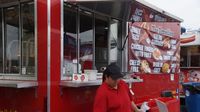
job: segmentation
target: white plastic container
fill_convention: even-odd
[[[73,61],[73,66],[72,64],[73,68],[73,73],[77,73],[77,60],[75,59],[73,59],[72,63]],[[81,73],[81,64],[78,64],[79,68],[78,73]]]
[[[84,73],[88,75],[88,80],[91,81],[97,80],[97,70],[84,70]]]

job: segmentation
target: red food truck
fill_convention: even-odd
[[[161,97],[161,94],[167,91],[174,91],[178,96],[179,84],[180,38],[180,25],[181,19],[150,4],[142,0],[87,0],[0,0],[0,98],[0,112],[92,112],[94,98],[96,90],[101,83],[102,72],[108,64],[115,62],[121,67],[122,71],[126,76],[124,79],[135,94],[135,102],[139,107],[143,102],[147,102],[150,107],[150,112],[158,112],[159,110],[154,99],[159,99],[165,103],[170,112],[179,112],[179,98],[171,98]],[[134,75],[134,79],[130,77]]]
[[[200,66],[199,62],[200,44],[200,34],[199,30],[191,30],[193,31],[188,31],[182,34],[180,39],[181,47],[181,53],[180,51],[181,57],[180,62],[181,68],[180,81],[183,82],[200,82],[200,75],[199,66]]]
[[[180,62],[180,71],[181,69],[180,76],[180,96],[183,100],[182,104],[183,103],[184,104],[185,97],[185,93],[184,93],[182,85],[183,83],[194,82],[200,82],[200,68],[199,70],[200,64],[199,65],[200,59],[199,60],[200,51],[200,31],[198,30],[190,30],[192,31],[188,31],[182,34],[180,39],[181,47],[180,45],[181,50],[180,55],[181,55]]]

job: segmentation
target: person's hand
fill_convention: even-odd
[[[141,109],[137,109],[136,112],[146,112]]]

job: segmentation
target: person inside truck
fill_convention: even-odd
[[[101,86],[98,89],[96,93],[94,104],[93,112],[134,112],[144,112],[140,109],[138,109],[133,100],[132,94],[130,92],[127,84],[122,80],[120,79],[124,76],[121,74],[120,67],[115,63],[111,63],[113,64],[108,65],[104,71],[103,74],[103,82]]]

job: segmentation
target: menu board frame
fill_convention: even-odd
[[[130,72],[137,73],[158,74],[171,74],[178,73],[180,68],[180,63],[179,65],[180,59],[180,31],[177,30],[180,29],[180,25],[176,22],[167,22],[163,23],[157,22],[139,22],[131,23],[131,21],[128,25],[129,29],[129,41],[128,45],[129,49],[128,54],[128,62],[128,71]]]

